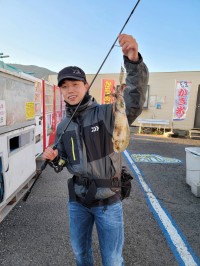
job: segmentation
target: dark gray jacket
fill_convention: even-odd
[[[80,106],[76,114],[62,138],[58,146],[59,154],[62,157],[66,159],[66,165],[69,172],[74,175],[91,179],[105,178],[109,179],[116,176],[120,177],[121,169],[121,154],[113,151],[112,135],[114,123],[114,117],[112,108],[112,104],[107,104],[99,105],[91,96],[90,99],[84,104]],[[145,99],[148,77],[148,70],[146,66],[143,62],[141,55],[138,63],[130,62],[127,57],[124,57],[124,61],[127,74],[126,81],[127,88],[125,90],[124,95],[128,120],[130,124],[140,115]],[[58,125],[56,138],[59,138],[68,122],[73,111],[68,107],[65,119]],[[97,188],[96,199],[103,199],[111,196],[115,194],[110,188]],[[75,191],[78,196],[83,197],[88,190],[83,186],[75,184]]]

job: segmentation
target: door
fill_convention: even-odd
[[[194,128],[199,128],[200,130],[200,86],[199,84],[198,91],[196,104],[195,119],[194,124]]]

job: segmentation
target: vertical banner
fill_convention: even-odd
[[[192,83],[187,81],[177,81],[176,83],[175,94],[175,98],[173,110],[173,120],[184,120],[186,117],[186,113],[188,108],[190,92]]]
[[[114,91],[114,80],[103,79],[102,82],[102,104],[109,104],[113,102],[113,97],[111,95]]]

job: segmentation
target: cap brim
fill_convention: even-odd
[[[69,79],[77,80],[81,81],[85,81],[85,79],[80,77],[76,77],[67,75],[68,76],[63,76],[58,82],[58,88],[64,80]]]

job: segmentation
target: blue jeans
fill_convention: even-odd
[[[94,223],[95,222],[98,235],[100,249],[102,260],[102,264],[105,266],[124,266],[122,254],[123,247],[124,241],[124,229],[123,214],[122,205],[121,201],[110,205],[104,206],[93,207],[89,209],[77,202],[69,202],[68,206],[69,210],[70,234],[70,238],[73,251],[75,255],[77,266],[93,266],[94,264],[92,252],[92,231]]]

